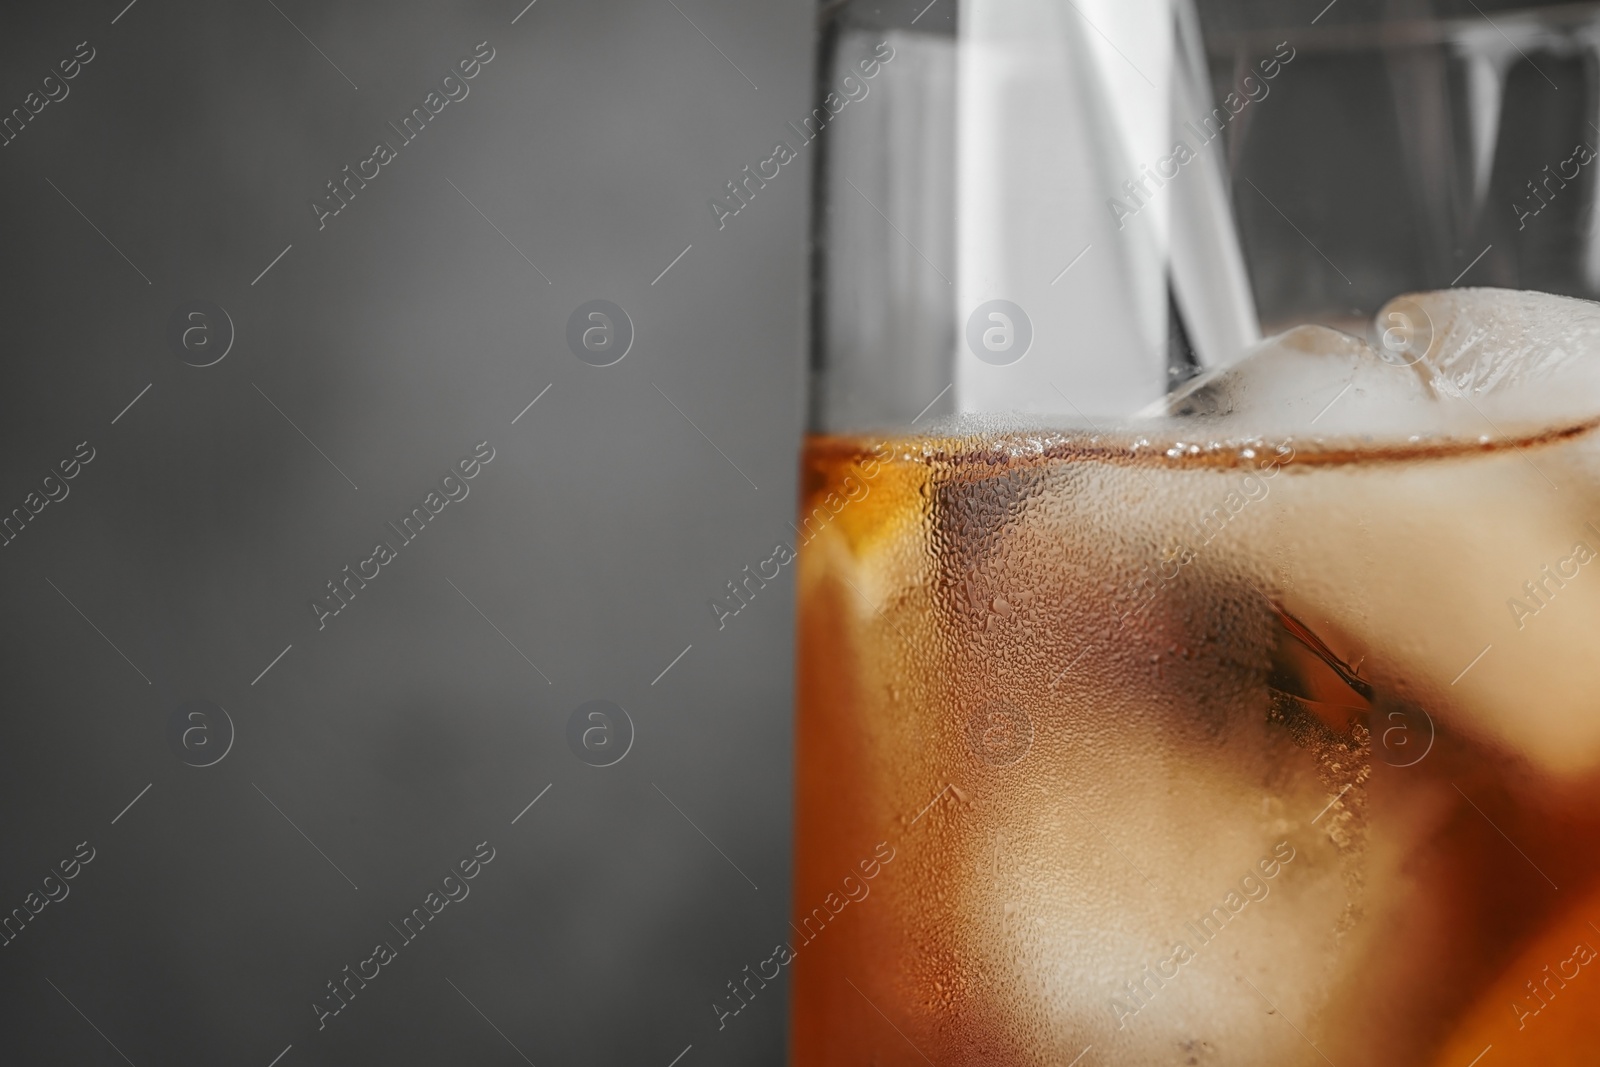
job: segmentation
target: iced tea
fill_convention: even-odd
[[[1383,363],[1376,348],[1320,330],[1252,358],[1329,360],[1329,389],[1307,401],[1315,411],[1349,370],[1348,412],[1296,425],[1234,379],[1133,428],[1034,430],[953,422],[937,435],[811,438],[803,462],[797,811],[792,1051],[796,1067],[910,1064],[1502,1065],[1600,1063],[1600,433],[1569,394],[1560,419],[1515,417],[1443,350]],[[1414,405],[1444,402],[1453,383],[1468,395],[1445,419]],[[862,864],[886,848],[895,856],[866,882]],[[1213,418],[1178,418],[1197,405]]]

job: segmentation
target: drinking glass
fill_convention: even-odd
[[[791,1060],[795,1065],[1536,1065],[1600,1063],[1600,594],[1600,306],[1588,302],[1600,287],[1600,4],[1261,0],[832,0],[820,6],[815,110],[794,129],[814,146],[808,434],[800,502],[796,868],[791,929],[771,961],[792,968]]]

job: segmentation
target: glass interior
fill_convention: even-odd
[[[1070,422],[1136,413],[1201,369],[1231,363],[1264,334],[1311,322],[1369,335],[1374,312],[1401,292],[1467,286],[1519,288],[1586,297],[1600,295],[1594,147],[1600,144],[1600,4],[1336,0],[1317,13],[1266,0],[951,0],[905,7],[850,1],[822,5],[816,110],[802,132],[816,138],[810,425],[817,432],[920,427],[947,414],[1013,414]]]

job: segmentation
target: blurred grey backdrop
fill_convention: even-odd
[[[799,424],[807,166],[789,167],[720,232],[707,204],[807,111],[814,4],[709,0],[489,0],[452,4],[287,0],[73,0],[0,12],[0,187],[5,199],[0,485],[4,743],[0,750],[0,1061],[36,1064],[742,1064],[779,1062],[786,1032],[781,981],[720,1031],[710,1003],[788,929],[792,600],[787,574],[720,630],[706,602],[790,533]],[[566,342],[570,315],[598,298],[622,307],[635,335],[625,359],[604,368],[579,360]],[[620,763],[588,766],[567,741],[573,710],[594,699],[625,708],[635,736]],[[393,530],[482,441],[494,455],[410,544]],[[409,143],[398,128],[415,107],[429,120]],[[431,919],[410,942],[401,921],[420,906]],[[396,558],[364,563],[384,540]],[[381,140],[395,158],[366,164]]]

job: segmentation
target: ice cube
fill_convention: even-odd
[[[1600,303],[1537,292],[1494,289],[1464,289],[1408,294],[1390,301],[1378,314],[1374,325],[1383,357],[1415,368],[1430,390],[1441,399],[1470,401],[1480,405],[1483,414],[1524,427],[1527,423],[1589,419],[1600,409]]]
[[[1422,379],[1360,338],[1323,326],[1299,326],[1258,343],[1240,361],[1197,377],[1170,395],[1150,414],[1201,418],[1209,432],[1228,437],[1233,429],[1252,436],[1342,436],[1349,435],[1401,437],[1418,432],[1442,432],[1448,414],[1429,402],[1434,395]]]
[[[1516,450],[1508,448],[1407,462],[1381,458],[1318,471],[1290,466],[1273,490],[1276,552],[1272,582],[1285,610],[1330,642],[1345,648],[1378,695],[1419,706],[1443,726],[1523,756],[1547,773],[1566,774],[1600,769],[1600,659],[1592,651],[1600,620],[1600,539],[1573,499],[1551,489]],[[1539,449],[1538,460],[1551,467],[1549,450]]]
[[[1407,294],[1388,302],[1375,319],[1371,342],[1322,326],[1300,326],[1259,343],[1237,362],[1193,379],[1156,405],[1147,415],[1200,417],[1218,438],[1245,435],[1326,438],[1355,435],[1368,441],[1405,441],[1413,438],[1479,440],[1534,437],[1542,431],[1566,428],[1600,418],[1600,304],[1542,293],[1492,289],[1467,289]]]
[[[1600,305],[1541,294],[1474,290],[1412,295],[1389,303],[1378,317],[1381,350],[1298,329],[1276,339],[1173,405],[1228,419],[1264,419],[1270,430],[1325,439],[1300,449],[1273,490],[1273,583],[1285,609],[1320,634],[1349,648],[1376,690],[1420,706],[1445,726],[1522,756],[1543,772],[1562,775],[1600,771],[1600,659],[1592,652],[1600,621],[1600,491],[1600,431],[1577,432],[1600,406]],[[1303,379],[1319,398],[1345,373],[1356,386],[1320,419],[1305,417],[1315,400],[1295,400],[1292,385]],[[1348,428],[1381,438],[1328,443],[1331,432]],[[1297,434],[1285,422],[1285,412],[1314,425],[1315,434]],[[1424,449],[1406,442],[1418,434],[1433,437]],[[1297,335],[1315,340],[1313,356]],[[1386,442],[1399,430],[1399,447]]]

